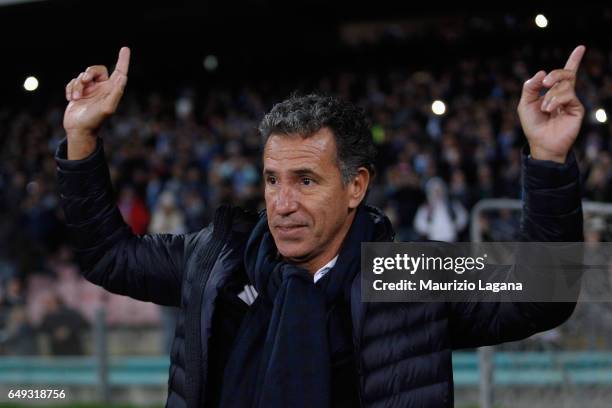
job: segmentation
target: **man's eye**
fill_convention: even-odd
[[[276,184],[276,180],[277,181],[275,177],[271,176],[270,175],[267,179],[268,184],[272,184],[272,185]]]
[[[302,179],[302,183],[305,185],[310,185],[314,182],[313,181],[311,178],[305,177],[303,178]]]

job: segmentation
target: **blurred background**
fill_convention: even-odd
[[[121,45],[132,47],[128,87],[118,112],[101,130],[121,213],[136,233],[184,233],[205,227],[218,204],[231,203],[254,209],[262,208],[260,141],[256,128],[265,111],[293,93],[321,92],[339,96],[363,107],[371,121],[373,138],[379,149],[378,172],[368,202],[386,210],[401,240],[424,238],[452,241],[513,241],[519,229],[521,148],[526,144],[515,112],[523,82],[539,70],[560,68],[575,45],[586,44],[587,51],[578,76],[577,92],[587,111],[575,151],[582,171],[586,240],[609,242],[612,238],[612,134],[608,117],[612,112],[612,7],[596,4],[515,3],[500,12],[499,6],[442,5],[435,2],[401,3],[383,0],[368,3],[314,0],[180,1],[121,2],[0,0],[0,323],[0,406],[164,406],[168,375],[168,351],[174,328],[175,310],[112,295],[82,280],[70,249],[56,190],[54,150],[63,136],[64,85],[88,66],[102,63],[112,68]],[[609,407],[612,400],[612,305],[605,303],[579,304],[571,320],[555,330],[478,354],[475,349],[456,353],[453,359],[457,407]],[[10,390],[65,390],[64,399],[9,398]],[[444,211],[431,211],[442,200]]]

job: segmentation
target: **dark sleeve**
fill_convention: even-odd
[[[523,152],[523,204],[520,237],[521,241],[534,242],[583,242],[583,225],[579,171],[574,154],[571,152],[564,164],[547,161],[538,161],[529,157],[526,148]],[[454,348],[475,347],[522,339],[541,331],[549,330],[561,324],[570,317],[575,307],[575,302],[556,303],[552,302],[465,302],[448,304],[451,309],[451,339]]]
[[[56,157],[60,197],[70,237],[82,273],[86,279],[114,293],[160,304],[175,306],[179,306],[183,267],[186,254],[193,246],[197,234],[181,235],[162,234],[135,236],[124,221],[117,207],[101,140],[98,139],[96,150],[84,160],[66,160],[67,140],[62,141],[56,153]]]

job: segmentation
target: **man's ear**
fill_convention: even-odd
[[[352,178],[347,187],[349,196],[349,208],[352,209],[357,208],[365,196],[369,185],[370,179],[370,173],[365,167],[361,167],[357,170],[357,174]]]

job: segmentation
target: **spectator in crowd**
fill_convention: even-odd
[[[3,326],[4,328],[0,329],[0,354],[7,354],[14,355],[29,356],[38,354],[37,345],[36,329],[29,323],[25,308],[22,304],[8,310],[9,315],[8,320]]]
[[[149,233],[170,234],[181,234],[186,232],[185,219],[183,212],[177,205],[174,193],[170,191],[164,191],[159,197],[158,203],[152,217],[151,224],[149,228]]]
[[[520,227],[520,223],[517,214],[513,214],[511,210],[507,209],[503,209],[498,212],[498,216],[493,219],[490,231],[490,239],[495,242],[509,242],[518,240],[518,232]]]
[[[4,308],[9,308],[12,306],[19,306],[24,305],[26,300],[23,291],[23,285],[21,280],[17,277],[10,277],[4,286],[3,290],[0,291],[0,306]]]
[[[135,234],[143,234],[147,231],[147,227],[149,222],[149,211],[145,206],[143,201],[136,193],[132,186],[124,186],[119,193],[118,207],[125,221],[132,229]]]
[[[467,225],[468,217],[466,210],[460,202],[449,198],[446,184],[439,178],[433,178],[426,183],[427,202],[419,207],[414,220],[414,225],[417,232],[428,239],[437,241],[454,242],[458,239],[459,235]]]
[[[425,200],[425,196],[419,184],[419,178],[409,165],[405,163],[401,163],[396,166],[391,167],[387,173],[388,185],[386,191],[389,205],[397,216],[394,224],[398,229],[398,237],[402,240],[407,241],[418,239],[418,234],[413,227],[413,220],[421,203]]]
[[[66,306],[60,297],[55,294],[51,294],[46,298],[45,310],[46,314],[38,328],[40,332],[47,335],[49,343],[50,350],[53,355],[84,355],[84,348],[83,339],[85,331],[90,326],[85,319],[76,311]]]

